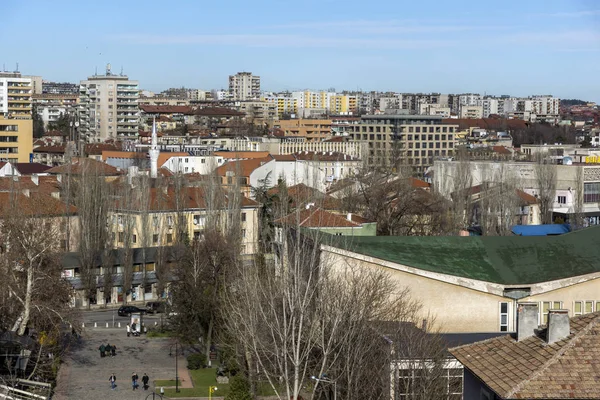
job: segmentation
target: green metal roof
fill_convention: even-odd
[[[428,271],[508,285],[531,284],[578,276],[600,271],[600,226],[557,236],[526,237],[522,236],[488,237],[475,236],[463,237],[408,237],[388,236],[366,237],[330,237],[327,244],[368,256]]]

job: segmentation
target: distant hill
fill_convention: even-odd
[[[572,106],[581,105],[585,105],[589,103],[588,101],[585,101],[577,99],[561,99],[560,104],[560,105],[565,107]]]

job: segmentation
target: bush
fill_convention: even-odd
[[[194,353],[187,356],[188,365],[188,369],[195,370],[199,369],[206,368],[207,364],[207,358],[205,354],[201,353]]]
[[[251,400],[252,396],[250,392],[250,385],[247,379],[239,374],[231,378],[230,384],[229,391],[225,397],[225,400]]]

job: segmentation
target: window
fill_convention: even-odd
[[[154,244],[158,244],[159,240],[159,235],[157,234],[153,234],[153,242]]]
[[[132,243],[135,243],[133,244],[137,243],[137,236],[138,235],[134,234],[132,236]]]
[[[584,312],[585,314],[590,313],[594,312],[593,311],[594,306],[593,301],[585,301],[585,305]]]
[[[509,316],[508,312],[509,308],[509,303],[507,302],[500,302],[500,331],[503,332],[508,332]]]
[[[244,238],[246,237],[246,229],[242,229],[241,232],[241,237]]]
[[[543,325],[547,325],[548,319],[549,310],[554,309],[561,309],[562,307],[562,302],[558,301],[550,302],[552,301],[544,301],[546,302],[541,302],[541,303],[540,307],[542,311],[541,316],[541,324]]]
[[[566,202],[566,196],[557,196],[557,202],[560,204],[566,204],[567,200]]]
[[[241,214],[241,220],[242,222],[246,222],[246,214],[247,213],[243,212]]]
[[[123,243],[124,241],[124,232],[119,232],[118,235],[118,241],[119,243]]]
[[[156,227],[158,226],[159,222],[158,216],[153,216],[153,226]]]
[[[575,301],[574,304],[574,313],[573,311],[574,316],[581,315],[582,315],[583,311],[583,302],[581,301]]]
[[[168,234],[167,235],[167,243],[172,243],[173,239],[173,235],[170,233]]]
[[[593,203],[600,202],[600,182],[596,182],[592,183],[584,183],[584,203]]]
[[[174,226],[173,225],[173,216],[167,216],[167,225],[170,227]]]
[[[194,225],[198,225],[202,226],[206,224],[205,223],[206,217],[202,215],[194,215],[193,220]]]

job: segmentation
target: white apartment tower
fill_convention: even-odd
[[[260,99],[260,76],[253,76],[251,72],[239,72],[235,75],[229,76],[229,93],[233,100],[239,100],[241,101],[248,100]]]
[[[22,77],[19,72],[0,72],[0,115],[6,118],[21,119],[32,119],[32,82],[30,78]]]
[[[138,100],[139,96],[139,88],[138,81],[132,81],[125,75],[118,75],[111,73],[111,67],[108,63],[105,75],[94,75],[85,80],[80,82],[80,126],[79,131],[88,142],[100,142],[110,139],[123,138],[137,136],[138,132],[139,116]]]

